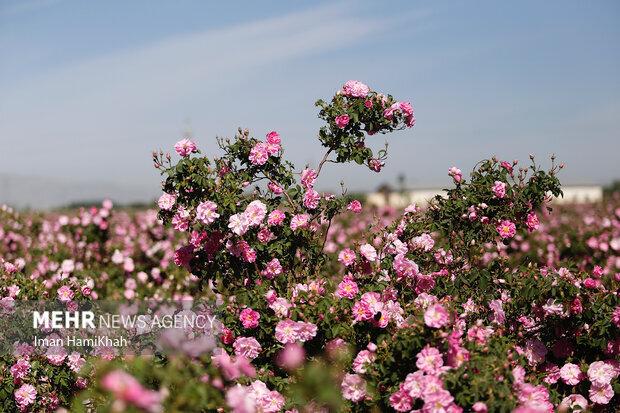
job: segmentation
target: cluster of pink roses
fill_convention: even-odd
[[[351,97],[362,98],[366,97],[370,91],[369,87],[363,83],[355,80],[348,80],[343,86],[340,92],[345,96]]]
[[[397,300],[395,301],[394,291],[385,291],[383,296],[376,292],[366,292],[361,295],[360,300],[356,301],[351,310],[353,322],[370,322],[380,328],[386,328],[391,320],[396,326],[400,326],[405,322],[403,317],[404,311]]]
[[[246,308],[241,311],[239,318],[244,328],[248,329],[252,329],[258,327],[259,323],[260,315],[258,312],[253,310],[249,308]]]
[[[174,148],[178,155],[184,157],[188,157],[192,153],[197,153],[197,147],[195,143],[190,139],[186,138],[177,142],[174,146]]]
[[[384,117],[389,120],[392,120],[395,112],[401,112],[405,118],[405,122],[408,127],[413,127],[416,121],[413,108],[410,102],[396,102],[384,111]]]
[[[414,110],[410,102],[396,102],[384,110],[383,114],[386,119],[392,120],[396,112],[400,112],[404,115],[406,124],[409,127],[414,126],[415,122]],[[370,92],[370,88],[361,82],[354,80],[348,80],[343,86],[340,93],[345,96],[355,98],[366,98]],[[335,117],[335,122],[339,128],[345,128],[349,121],[349,118],[346,114]],[[372,101],[366,99],[365,104],[367,108],[372,107]]]
[[[483,172],[472,171],[471,182],[482,176],[485,185],[469,185],[459,168],[449,168],[457,188],[425,209],[412,204],[404,210],[362,208],[362,202],[320,194],[314,189],[321,167],[304,169],[299,178],[281,162],[280,137],[271,131],[264,142],[243,138],[223,148],[226,155],[213,161],[189,156],[199,150],[189,138],[178,142],[174,150],[184,158],[164,182],[159,215],[152,211],[110,216],[111,206],[83,211],[75,218],[45,217],[42,222],[0,221],[1,261],[0,310],[9,311],[26,294],[54,297],[71,311],[79,299],[132,298],[214,299],[222,325],[217,348],[184,353],[183,358],[169,360],[184,381],[165,388],[174,378],[152,380],[149,371],[130,374],[103,366],[103,380],[88,391],[88,398],[113,398],[113,407],[161,411],[179,401],[198,411],[217,408],[238,413],[330,408],[323,394],[335,389],[345,401],[343,409],[360,410],[376,405],[381,410],[436,412],[515,410],[520,412],[613,406],[619,371],[620,340],[614,337],[620,327],[620,306],[617,301],[620,208],[607,207],[606,213],[579,211],[578,238],[570,238],[563,223],[538,212],[542,202],[525,198],[512,173],[516,163],[492,161]],[[323,105],[329,125],[319,132],[330,151],[346,157],[342,141],[364,152],[363,139],[350,131],[384,132],[415,124],[412,105],[375,92],[359,81],[348,81],[330,105]],[[76,388],[86,387],[87,379],[76,374],[87,361],[80,355],[55,346],[40,356],[15,355],[5,370],[11,373],[13,404],[22,411],[47,409],[57,403],[37,373],[42,362],[46,369],[65,369]],[[317,365],[326,372],[324,389],[311,395],[310,408],[288,393],[298,387],[314,392],[304,381]],[[378,172],[384,163],[360,151],[359,160]],[[94,356],[112,361],[117,354],[110,348],[93,351]],[[188,165],[206,179],[189,180],[183,169]],[[158,217],[170,223],[175,232],[160,223]],[[509,260],[532,262],[529,267]],[[246,188],[261,181],[252,193]],[[330,218],[335,209],[345,214]]]
[[[307,209],[312,210],[317,208],[319,204],[321,197],[318,192],[314,190],[314,186],[317,176],[317,172],[313,169],[307,168],[302,171],[301,176],[301,184],[305,190],[303,201],[303,204]]]
[[[226,393],[226,402],[228,407],[235,412],[242,413],[257,412],[272,413],[279,412],[284,407],[285,401],[284,397],[277,391],[268,389],[265,383],[259,380],[255,380],[252,384],[248,386],[237,385],[228,389]]]
[[[416,400],[421,399],[423,403],[422,411],[431,411],[460,412],[461,410],[454,402],[454,398],[446,388],[441,378],[434,370],[436,369],[432,367],[433,359],[435,363],[441,363],[441,356],[438,357],[431,355],[425,356],[418,360],[424,360],[421,364],[433,372],[429,373],[421,369],[408,375],[397,391],[390,396],[390,405],[395,411],[402,412],[411,411]],[[429,360],[425,360],[424,357],[429,358]]]
[[[258,200],[254,200],[247,206],[244,212],[238,213],[230,216],[228,226],[234,234],[241,236],[245,234],[250,227],[259,226],[267,215],[267,208],[265,204]]]
[[[275,331],[275,336],[276,340],[283,344],[293,343],[298,341],[300,342],[304,342],[309,340],[316,336],[317,331],[317,327],[315,324],[301,321],[295,321],[288,319],[280,321],[276,326]]]
[[[162,396],[160,393],[146,389],[131,375],[121,370],[114,370],[103,377],[101,381],[101,385],[104,389],[109,391],[113,394],[117,401],[129,404],[151,413],[163,412],[161,405]]]
[[[268,160],[270,156],[276,156],[279,152],[281,148],[281,139],[278,133],[274,131],[270,131],[266,136],[266,141],[256,143],[252,148],[249,155],[249,159],[252,164],[257,166],[264,165]]]
[[[34,403],[36,398],[37,394],[36,388],[30,384],[23,384],[16,390],[14,395],[18,407],[20,411],[26,411],[30,405]]]

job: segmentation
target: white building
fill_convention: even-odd
[[[554,202],[561,204],[578,204],[601,201],[603,197],[603,190],[602,186],[592,185],[584,185],[580,186],[566,186],[562,188],[564,195],[561,197],[554,199]]]
[[[390,192],[386,191],[373,192],[366,195],[366,202],[370,205],[380,207],[388,205],[397,208],[403,208],[410,204],[414,203],[420,206],[426,205],[428,201],[438,195],[443,195],[442,188],[422,188],[409,190],[403,193],[394,191]],[[596,185],[583,185],[579,186],[563,186],[562,189],[564,193],[564,197],[555,198],[553,202],[560,204],[577,204],[600,201],[603,196],[603,190],[602,186]]]

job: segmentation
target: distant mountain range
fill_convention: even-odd
[[[74,204],[98,202],[106,198],[112,199],[117,204],[152,203],[160,193],[156,184],[148,187],[135,184],[121,184],[102,182],[71,181],[41,177],[0,174],[0,204],[6,204],[19,209],[29,208],[38,210],[55,208]]]

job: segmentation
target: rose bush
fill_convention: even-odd
[[[614,411],[618,404],[620,301],[617,294],[620,281],[620,204],[613,198],[603,206],[550,211],[549,196],[562,194],[554,158],[548,172],[532,161],[527,167],[493,158],[479,163],[467,176],[455,166],[447,171],[455,185],[424,208],[412,204],[403,211],[370,209],[346,194],[319,193],[315,188],[325,164],[354,162],[379,172],[387,158],[387,148],[374,153],[370,147],[374,135],[411,127],[416,123],[412,105],[349,80],[329,102],[316,102],[325,123],[317,135],[326,152],[318,166],[297,171],[283,156],[282,138],[275,130],[258,140],[242,129],[231,139],[219,139],[221,156],[205,157],[190,137],[174,145],[178,160],[162,152],[154,153],[154,163],[164,176],[158,214],[113,212],[110,204],[80,212],[79,216],[23,216],[4,209],[2,230],[2,308],[10,312],[12,300],[53,297],[68,305],[77,300],[126,299],[206,299],[217,303],[222,326],[218,348],[200,353],[128,357],[105,353],[83,359],[32,354],[18,342],[13,353],[0,359],[3,376],[0,396],[9,408],[24,411],[53,411],[62,405],[76,411],[205,411],[221,409],[239,412],[314,411],[420,411],[424,412],[495,411]]]

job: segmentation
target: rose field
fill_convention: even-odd
[[[343,189],[333,194],[320,191],[322,171],[348,163],[379,173],[389,159],[387,146],[376,148],[377,136],[415,127],[414,106],[357,81],[348,81],[328,100],[315,103],[323,124],[316,135],[325,152],[317,165],[293,165],[285,156],[286,137],[276,132],[240,130],[231,138],[218,138],[219,152],[207,153],[200,146],[209,137],[185,138],[152,155],[155,168],[161,173],[162,196],[148,209],[117,208],[111,200],[89,207],[44,212],[15,210],[5,205],[0,211],[0,309],[4,320],[28,302],[54,303],[69,313],[98,302],[119,302],[126,315],[146,304],[149,321],[165,312],[163,305],[184,307],[178,312],[209,315],[211,323],[200,328],[184,328],[169,334],[133,327],[122,332],[132,339],[148,335],[159,343],[151,351],[106,344],[79,349],[69,345],[35,345],[6,324],[0,330],[0,339],[8,350],[0,353],[0,411],[13,412],[384,412],[617,412],[620,402],[620,194],[611,194],[595,204],[559,205],[551,200],[562,195],[562,164],[554,158],[508,161],[491,156],[468,171],[444,165],[452,185],[426,205],[412,204],[403,209],[374,207]],[[68,331],[45,324],[39,335],[61,340]]]

